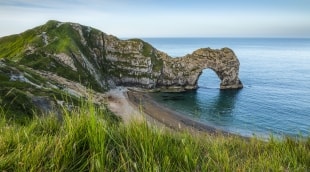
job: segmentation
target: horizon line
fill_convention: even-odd
[[[116,36],[120,39],[133,39],[137,38],[144,39],[142,38],[151,39],[201,39],[208,38],[221,39],[225,39],[229,38],[234,39],[310,39],[310,36],[303,37],[299,36],[225,36],[227,37],[223,36],[170,36],[172,37],[166,36],[149,36],[135,37],[137,36],[132,37],[128,37]]]

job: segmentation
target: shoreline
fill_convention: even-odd
[[[124,124],[130,124],[131,121],[141,121],[145,120],[149,124],[160,128],[164,128],[173,131],[184,131],[189,132],[193,134],[203,134],[216,135],[231,136],[235,136],[246,139],[249,139],[250,137],[243,136],[225,131],[212,127],[181,114],[158,103],[149,95],[147,91],[140,90],[135,88],[122,87],[118,87],[110,90],[106,95],[106,102],[108,107],[112,112],[123,120]]]
[[[162,124],[167,127],[178,131],[179,130],[184,130],[197,133],[201,133],[201,132],[209,134],[221,134],[227,136],[236,136],[238,135],[223,131],[215,128],[199,122],[194,120],[168,108],[162,105],[161,105],[157,102],[147,93],[130,89],[128,89],[128,91],[123,93],[126,94],[127,100],[134,106],[139,109],[139,107],[142,111],[144,113],[148,116],[155,120],[159,123]],[[239,136],[242,137],[244,136]]]
[[[109,109],[110,110],[116,115],[122,118],[123,122],[126,124],[130,123],[133,120],[141,120],[143,119],[142,115],[139,111],[136,106],[135,106],[130,102],[126,93],[129,90],[125,87],[118,87],[116,88],[111,90],[107,92],[106,97],[106,102]]]

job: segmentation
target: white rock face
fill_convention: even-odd
[[[160,85],[168,87],[177,86],[185,88],[197,88],[197,82],[199,77],[204,69],[209,68],[215,71],[221,81],[220,89],[237,89],[243,87],[241,82],[238,77],[239,69],[239,61],[232,50],[228,48],[224,48],[220,50],[213,50],[209,48],[204,48],[195,51],[191,54],[184,57],[180,58],[169,59],[165,61],[162,75],[164,76],[162,80],[158,80]]]
[[[36,84],[32,82],[23,75],[25,74],[19,73],[15,74],[11,74],[10,77],[10,81],[18,81],[28,83],[38,88],[41,88],[41,86]]]
[[[58,60],[62,63],[70,67],[72,70],[77,71],[77,69],[75,65],[74,66],[74,62],[72,58],[73,57],[71,57],[64,53],[59,53],[61,54],[55,54],[55,58],[56,56]]]
[[[106,71],[103,75],[107,76],[110,83],[107,85],[126,86],[133,86],[147,88],[151,89],[162,88],[166,90],[171,88],[183,91],[187,89],[196,89],[198,79],[204,69],[209,68],[215,71],[221,81],[220,89],[236,89],[244,87],[238,77],[239,69],[239,62],[233,51],[227,47],[219,50],[215,50],[208,48],[199,49],[183,57],[175,58],[170,57],[166,54],[157,50],[147,43],[137,39],[127,40],[120,40],[113,36],[102,33],[102,34],[93,35],[94,45],[90,51],[94,53],[94,57],[82,58],[87,67],[95,77],[97,81],[101,77],[96,76],[96,72],[101,71]],[[96,59],[96,64],[91,64],[90,58]]]
[[[149,44],[139,39],[121,40],[111,35],[109,35],[92,28],[74,23],[56,23],[53,29],[56,29],[63,25],[70,31],[66,39],[70,40],[70,44],[64,50],[60,49],[51,50],[50,54],[46,53],[40,54],[45,57],[49,57],[50,55],[63,65],[69,66],[72,70],[76,72],[76,76],[83,74],[84,79],[83,84],[90,86],[94,85],[99,86],[105,90],[118,86],[132,86],[150,89],[163,89],[167,90],[172,89],[183,91],[189,89],[196,89],[198,79],[204,69],[209,68],[215,71],[221,81],[220,89],[237,89],[243,87],[239,77],[239,61],[233,51],[227,47],[219,50],[215,50],[208,48],[201,48],[183,57],[173,58],[162,52],[156,49]],[[48,47],[58,42],[62,42],[57,37],[53,37],[47,32],[42,32],[42,36],[45,46],[40,48]],[[38,53],[36,49],[28,46],[27,52],[34,54]],[[50,65],[51,68],[56,66]]]
[[[117,85],[140,86],[146,88],[152,88],[175,89],[183,91],[187,89],[196,89],[198,79],[204,69],[209,68],[215,71],[221,81],[220,89],[236,89],[244,87],[238,77],[240,63],[232,50],[228,48],[224,48],[219,50],[215,50],[208,48],[203,48],[195,51],[191,54],[178,58],[173,58],[164,53],[159,51],[142,41],[138,40],[121,41],[114,37],[108,36],[105,40],[105,50],[106,56],[105,60],[109,63],[109,70],[110,74]]]
[[[45,45],[45,46],[49,44],[48,40],[48,36],[47,36],[46,32],[42,32],[42,38]]]

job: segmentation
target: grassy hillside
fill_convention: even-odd
[[[8,117],[21,118],[21,122],[25,118],[31,118],[35,112],[44,109],[48,106],[49,110],[58,108],[57,101],[67,101],[71,104],[77,104],[79,98],[73,95],[69,95],[64,84],[56,80],[51,80],[47,75],[55,75],[77,83],[92,89],[98,92],[102,92],[107,89],[100,85],[87,67],[83,66],[84,64],[75,59],[75,56],[83,54],[87,60],[91,60],[92,36],[100,32],[95,29],[71,23],[63,23],[56,21],[49,21],[45,24],[28,30],[22,33],[0,38],[0,106]],[[75,70],[56,57],[60,54],[65,55],[75,67]],[[80,27],[81,31],[85,38],[86,44],[81,41],[81,33],[74,27]],[[40,73],[46,73],[45,77]],[[98,78],[103,80],[105,78]]]
[[[111,76],[118,77],[131,75],[126,65],[130,62],[123,59],[135,57],[132,52],[127,52],[128,47],[140,46],[141,40],[120,41],[97,30],[92,28],[72,23],[63,23],[55,21],[50,21],[45,24],[19,34],[0,38],[0,171],[125,171],[310,171],[310,138],[296,140],[289,138],[282,140],[271,139],[268,143],[255,138],[247,140],[237,137],[215,136],[173,132],[147,125],[146,121],[136,122],[125,126],[120,120],[108,111],[101,101],[85,104],[81,103],[88,96],[74,94],[86,87],[93,93],[105,92],[108,88],[108,82]],[[142,56],[149,57],[153,65],[152,70],[159,72],[162,68],[163,61],[158,58],[150,44],[142,42],[142,49],[137,49]],[[110,49],[110,58],[119,57],[121,61],[107,61],[105,46]],[[141,73],[130,77],[150,77]],[[105,45],[107,41],[111,41],[109,45]],[[116,67],[121,64],[125,67]],[[41,114],[50,114],[45,116]]]
[[[45,24],[26,31],[19,34],[0,38],[0,59],[6,59],[7,61],[14,62],[18,65],[23,65],[38,70],[51,72],[70,80],[82,83],[83,85],[91,87],[97,91],[105,91],[96,81],[94,77],[83,65],[75,59],[75,56],[83,54],[86,57],[91,61],[92,53],[91,51],[94,40],[92,37],[100,32],[98,30],[84,26],[77,25],[76,27],[81,26],[81,33],[79,33],[78,29],[75,29],[75,24],[71,23],[63,23],[51,20]],[[73,63],[77,69],[74,70],[57,59],[56,54],[64,54],[73,59]],[[83,45],[82,39],[80,34],[84,34],[86,43]]]
[[[53,115],[43,118],[35,118],[22,126],[9,119],[5,118],[3,112],[0,111],[0,171],[310,171],[310,139],[304,140],[297,140],[289,139],[281,140],[272,139],[267,143],[254,138],[247,140],[237,137],[232,137],[201,135],[194,135],[186,133],[169,132],[155,127],[150,127],[144,122],[134,122],[127,127],[110,118],[106,111],[97,109],[90,104],[72,112],[65,111],[63,121],[58,121]]]
[[[18,119],[22,122],[26,119],[31,118],[35,115],[44,112],[54,109],[55,111],[59,108],[56,101],[65,101],[72,105],[78,105],[79,98],[70,95],[63,90],[56,88],[51,87],[51,85],[59,85],[58,83],[54,82],[43,77],[26,67],[7,60],[5,61],[1,60],[0,63],[0,106],[2,111],[4,111],[6,117]],[[39,104],[35,100],[40,100],[44,102]],[[12,80],[13,76],[20,77]],[[48,109],[44,108],[47,106],[52,106]]]
[[[72,27],[71,23],[65,23],[61,24],[60,22],[51,20],[45,24],[26,31],[22,33],[14,35],[4,37],[0,39],[0,58],[12,59],[19,60],[23,58],[30,51],[29,47],[34,47],[36,54],[40,54],[45,55],[49,53],[52,54],[61,52],[66,53],[76,52],[80,49],[86,50],[85,49],[80,41],[80,36],[78,32]],[[47,43],[46,45],[43,38],[45,33]],[[99,32],[92,28],[93,32]]]

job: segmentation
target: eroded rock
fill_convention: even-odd
[[[220,88],[223,89],[237,89],[243,87],[241,82],[238,77],[239,71],[239,61],[232,50],[228,48],[224,48],[219,50],[213,50],[209,48],[203,48],[193,52],[192,54],[179,58],[169,58],[164,61],[163,69],[161,77],[158,82],[158,86],[165,87],[176,87],[180,89],[183,88],[184,90],[189,89],[196,89],[198,79],[204,69],[209,68],[213,70],[217,75],[221,81]]]
[[[236,89],[244,87],[238,77],[239,73],[239,61],[233,51],[227,47],[219,50],[215,50],[208,48],[202,48],[195,51],[192,54],[177,58],[173,58],[164,53],[157,50],[147,43],[140,40],[133,40],[121,41],[114,37],[110,37],[105,40],[106,56],[105,60],[109,64],[109,73],[116,85],[131,86],[136,86],[151,89],[159,89],[167,91],[183,91],[197,88],[197,81],[203,70],[207,68],[213,69],[221,81],[220,88],[223,89]]]
[[[149,89],[156,89],[170,91],[183,91],[197,88],[197,81],[203,70],[207,68],[213,69],[221,81],[220,89],[235,89],[242,88],[242,84],[238,76],[240,63],[233,51],[228,48],[216,50],[208,48],[201,48],[186,56],[177,58],[173,58],[163,52],[156,49],[149,44],[139,39],[121,40],[114,36],[106,34],[98,30],[89,27],[74,23],[63,23],[55,21],[49,21],[46,26],[38,27],[34,36],[42,36],[42,40],[38,39],[36,43],[28,43],[23,46],[25,47],[22,54],[14,52],[8,53],[11,56],[4,58],[28,57],[23,59],[27,66],[31,67],[36,70],[38,69],[54,73],[65,78],[76,82],[80,81],[84,86],[96,88],[98,90],[107,90],[119,86],[131,86]],[[52,57],[53,60],[47,59]]]

